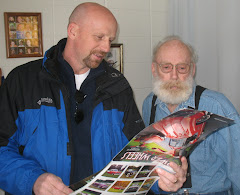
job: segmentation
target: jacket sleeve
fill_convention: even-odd
[[[44,172],[39,165],[33,160],[25,158],[19,153],[21,146],[19,140],[23,132],[24,123],[19,116],[19,105],[21,101],[21,96],[19,93],[21,87],[17,78],[17,74],[10,73],[8,77],[4,82],[0,90],[0,111],[1,115],[0,120],[0,188],[12,194],[32,194],[32,188],[34,183],[39,176]]]
[[[125,108],[123,121],[124,123],[124,127],[123,131],[129,141],[142,130],[145,128],[143,121],[136,104],[132,93],[132,90],[130,90],[130,92],[128,96],[125,96],[128,98],[126,107]]]

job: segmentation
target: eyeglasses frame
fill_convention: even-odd
[[[172,72],[173,71],[173,67],[175,67],[178,73],[181,74],[185,74],[189,73],[190,69],[191,71],[192,65],[194,63],[190,62],[189,64],[187,63],[179,63],[175,65],[174,65],[171,63],[158,63],[155,61],[154,63],[159,66],[161,71],[164,73],[168,73]],[[183,73],[179,72],[178,67],[177,69],[178,65],[182,65],[183,64],[188,65],[189,66],[189,70],[188,68],[187,72]],[[167,64],[171,65],[171,67],[172,67],[170,71],[166,72],[164,72],[162,68],[161,67],[163,65],[164,65]]]

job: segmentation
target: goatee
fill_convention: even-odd
[[[88,68],[97,68],[102,61],[106,55],[108,53],[104,52],[95,50],[91,52],[88,56],[83,59],[83,61],[86,65]],[[96,59],[94,60],[92,59],[92,55],[102,56],[101,59],[97,60]]]

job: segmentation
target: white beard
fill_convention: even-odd
[[[194,81],[193,77],[190,75],[189,76],[185,81],[178,81],[180,80],[174,81],[163,81],[158,77],[154,78],[153,85],[153,91],[157,96],[160,100],[167,104],[177,105],[185,101],[189,98],[192,93],[193,89]],[[170,88],[177,85],[178,89],[172,89]]]

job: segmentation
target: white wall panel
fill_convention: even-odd
[[[107,4],[107,7],[112,8],[118,9],[133,10],[140,11],[144,10],[149,12],[150,7],[149,6],[149,2],[151,1],[147,0],[106,0]]]
[[[134,37],[145,36],[149,36],[150,38],[150,29],[151,31],[150,24],[150,16],[149,12],[144,11],[130,10],[126,10],[122,9],[120,10],[113,10],[113,12],[116,17],[118,21],[120,33],[119,36],[123,37],[128,36]]]

